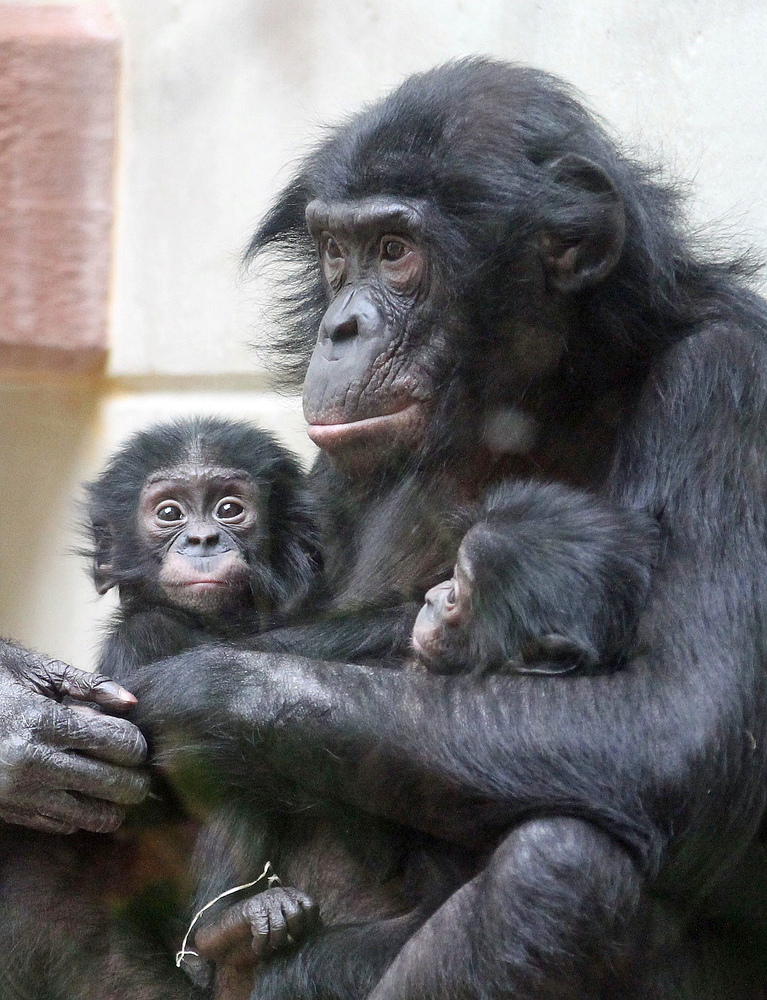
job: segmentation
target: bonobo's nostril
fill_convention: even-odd
[[[336,342],[347,340],[357,336],[359,331],[357,316],[352,316],[336,324],[329,327],[327,334],[330,340],[335,343]]]

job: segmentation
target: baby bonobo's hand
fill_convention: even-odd
[[[218,964],[251,965],[263,960],[275,951],[297,940],[315,925],[318,915],[317,907],[311,899],[303,893],[291,887],[272,887],[254,896],[234,904],[225,910],[214,922],[198,931],[195,936],[195,946],[200,955]]]

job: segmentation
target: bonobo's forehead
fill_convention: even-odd
[[[326,202],[321,200],[310,201],[306,209],[306,219],[309,230],[313,235],[318,235],[324,230],[337,234],[351,234],[372,230],[383,230],[417,232],[424,228],[427,202],[421,199],[404,199],[387,196],[377,196],[353,201]]]
[[[144,492],[160,485],[175,485],[194,488],[202,484],[209,486],[224,486],[235,484],[252,487],[252,478],[246,470],[190,462],[159,469],[147,478],[144,485]]]
[[[191,461],[176,464],[158,469],[146,479],[148,483],[160,480],[179,479],[203,479],[207,480],[220,479],[251,479],[250,475],[246,470]]]

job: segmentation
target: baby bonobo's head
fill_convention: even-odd
[[[88,530],[92,540],[93,577],[100,593],[119,586],[121,602],[142,607],[171,606],[209,618],[226,620],[240,612],[255,621],[254,611],[270,614],[287,609],[307,593],[315,571],[316,545],[310,499],[301,470],[293,456],[262,429],[245,423],[209,418],[196,418],[152,427],[135,435],[118,451],[100,477],[89,486]]]
[[[556,485],[511,480],[492,490],[474,512],[473,524],[460,545],[452,579],[429,590],[413,629],[413,645],[420,665],[434,672],[447,673],[503,669],[544,674],[613,667],[630,654],[640,613],[647,596],[658,547],[658,523],[646,512],[620,508],[595,496]]]
[[[494,559],[485,557],[498,550],[499,538],[493,536],[486,524],[481,523],[474,526],[464,538],[459,548],[452,577],[429,590],[414,625],[412,640],[419,663],[433,672],[454,673],[469,671],[480,664],[487,666],[507,658],[506,625],[507,612],[502,580],[495,580]]]

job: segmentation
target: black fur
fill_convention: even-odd
[[[636,627],[650,591],[652,570],[658,555],[659,537],[658,523],[645,512],[623,509],[555,484],[509,481],[492,489],[468,521],[469,530],[461,544],[471,575],[468,618],[449,634],[442,655],[428,667],[442,672],[466,670],[468,664],[481,671],[507,669],[522,672],[565,672],[572,669],[618,669],[634,652]]]
[[[683,221],[677,192],[624,154],[566,86],[545,73],[485,60],[465,60],[419,75],[330,134],[304,163],[253,239],[251,257],[269,251],[295,265],[291,324],[276,347],[295,378],[305,371],[321,314],[332,298],[303,225],[308,201],[399,195],[424,199],[430,288],[411,315],[392,325],[390,353],[433,387],[425,432],[405,463],[398,453],[373,471],[349,474],[322,455],[312,477],[322,502],[331,585],[342,606],[355,602],[356,579],[364,583],[366,604],[414,598],[453,564],[459,533],[418,548],[434,520],[509,474],[560,482],[629,510],[648,510],[659,519],[664,544],[636,630],[634,652],[616,669],[558,677],[438,675],[222,649],[196,651],[173,663],[181,688],[152,666],[138,677],[145,720],[173,726],[205,747],[238,795],[301,805],[336,800],[489,857],[483,869],[444,904],[392,963],[371,999],[627,997],[638,998],[762,997],[765,984],[763,925],[751,921],[766,884],[760,837],[767,797],[766,540],[767,313],[746,283],[752,264],[707,253],[693,242]],[[327,940],[320,939],[261,979],[258,999],[344,996]],[[575,287],[560,279],[574,253],[619,247],[622,224],[626,235],[611,269],[592,282],[582,268]],[[532,439],[516,451],[491,448],[487,432],[501,410],[531,422]],[[403,488],[437,502],[412,505],[419,517],[402,524],[393,500]],[[738,863],[749,857],[749,917],[739,909]],[[544,346],[546,363],[519,377]],[[397,575],[397,558],[407,553],[408,572]]]
[[[102,650],[99,667],[130,687],[137,668],[213,640],[246,641],[268,622],[281,621],[309,596],[317,582],[319,559],[311,498],[296,459],[265,431],[247,424],[211,418],[198,418],[157,426],[134,435],[113,457],[99,477],[88,486],[87,526],[94,577],[102,592],[116,584],[121,600]],[[71,838],[30,832],[5,838],[0,893],[8,914],[4,943],[14,956],[0,985],[1,997],[38,996],[47,1000],[166,1000],[189,1000],[196,993],[171,959],[186,929],[188,905],[194,889],[189,860],[195,837],[195,819],[216,803],[215,789],[205,789],[192,773],[181,784],[190,797],[187,801],[155,775],[155,800],[130,817],[125,828],[115,836],[77,834]],[[254,529],[241,539],[248,566],[249,599],[226,615],[201,615],[174,605],[157,588],[157,572],[165,552],[141,536],[138,511],[141,491],[151,474],[183,465],[241,470],[256,484],[260,510]]]

